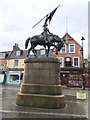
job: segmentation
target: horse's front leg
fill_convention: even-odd
[[[31,49],[32,48],[28,49],[28,53],[27,56],[28,58],[31,50]]]
[[[48,46],[48,49],[46,55],[48,58],[49,54],[50,46]]]
[[[28,48],[28,52],[27,56],[28,58],[31,50],[32,50],[32,46],[29,50]]]
[[[58,55],[58,48],[56,47],[55,46],[56,50],[56,55]]]
[[[44,44],[43,45],[43,46],[46,50],[46,45]]]
[[[34,56],[38,57],[37,56],[36,51],[33,47],[33,50],[32,50],[34,54]]]
[[[56,45],[56,55],[58,55],[58,49]]]

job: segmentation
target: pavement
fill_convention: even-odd
[[[67,120],[65,119],[72,120],[74,119],[79,120],[89,120],[90,118],[89,114],[90,112],[90,99],[89,97],[90,93],[90,89],[86,88],[87,89],[83,91],[85,91],[87,96],[86,100],[78,100],[76,97],[76,92],[82,91],[82,88],[76,88],[66,87],[62,87],[62,95],[63,93],[66,97],[66,104],[67,104],[65,108],[59,109],[46,109],[40,108],[26,107],[18,106],[15,104],[16,98],[16,93],[19,91],[20,87],[19,85],[8,85],[4,86],[0,85],[0,107],[1,105],[0,110],[0,118],[3,120],[8,120],[16,118],[19,120],[21,119],[21,118],[25,120],[26,119],[35,118],[33,119],[37,118],[41,118],[43,119],[48,118],[55,119],[53,118],[58,118],[63,120],[63,119]]]

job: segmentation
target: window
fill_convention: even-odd
[[[75,44],[69,44],[69,53],[75,53]]]
[[[70,57],[66,57],[66,61],[70,61]]]
[[[66,44],[64,44],[64,45],[60,51],[60,53],[66,53]]]
[[[46,52],[45,49],[41,49],[43,50],[40,50],[40,54],[43,55],[45,55]]]
[[[14,60],[14,68],[18,68],[18,64],[19,60]]]
[[[2,53],[0,53],[0,58],[2,58]]]
[[[0,53],[0,59],[4,59],[5,57],[5,53]]]
[[[0,64],[0,70],[3,70],[3,66],[4,65]]]
[[[21,51],[16,51],[16,54],[17,56],[20,55]]]
[[[80,66],[79,63],[79,57],[73,57],[73,66],[75,67],[79,67]]]
[[[58,59],[60,62],[60,67],[64,67],[64,58],[62,57],[63,58],[58,58]]]
[[[10,75],[10,81],[15,81],[19,80],[19,75]]]

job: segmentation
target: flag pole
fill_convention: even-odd
[[[39,21],[31,28],[33,28],[43,20],[47,15],[45,16]]]
[[[51,13],[51,12],[46,15],[39,21],[31,28],[33,28],[42,21],[45,17]],[[61,5],[57,5],[59,6],[55,8],[55,9],[59,7]]]

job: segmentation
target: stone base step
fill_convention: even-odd
[[[32,94],[40,94],[53,95],[61,95],[62,94],[61,85],[52,85],[38,84],[30,84],[22,83],[20,90],[21,93],[24,93],[29,94],[27,93]]]
[[[17,95],[16,100],[16,104],[22,106],[34,107],[52,109],[56,109],[59,108],[57,109],[64,108],[66,106],[65,97],[64,95],[48,95],[34,94],[25,94],[18,92]]]

